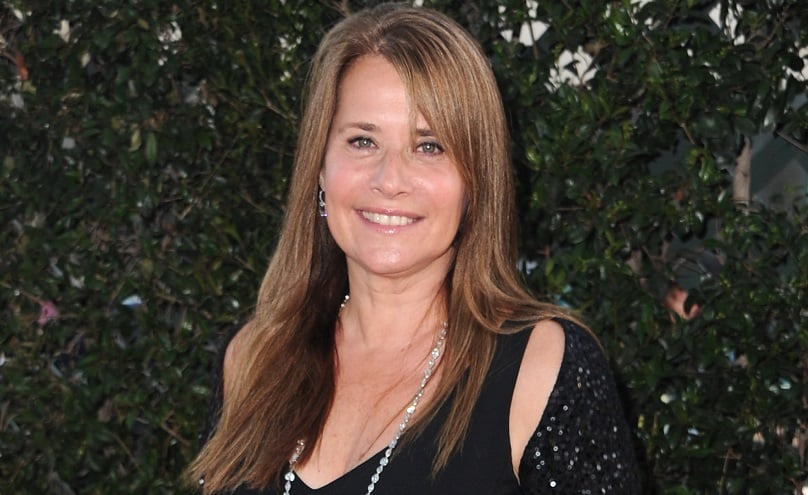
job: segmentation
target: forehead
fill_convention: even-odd
[[[407,119],[422,128],[427,122],[421,112],[413,110],[412,103],[414,96],[407,79],[402,78],[396,67],[387,59],[380,55],[365,55],[354,60],[344,71],[339,82],[334,120],[352,119],[364,116],[373,116],[378,119],[385,115],[390,116],[394,114]]]
[[[396,69],[386,58],[377,55],[360,57],[353,61],[344,71],[340,79],[337,90],[339,99],[351,97],[359,99],[370,99],[380,96],[391,96],[396,93],[405,93],[403,82]]]

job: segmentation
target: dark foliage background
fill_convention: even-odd
[[[77,0],[68,3],[0,1],[0,452],[0,494],[183,493],[178,476],[195,451],[211,386],[211,368],[220,336],[249,314],[279,226],[296,131],[300,92],[310,55],[326,29],[347,12],[375,2],[230,1]],[[808,11],[801,0],[691,0],[526,2],[477,0],[426,2],[456,17],[482,42],[498,75],[512,124],[526,279],[538,295],[579,309],[602,337],[621,379],[644,462],[649,493],[682,494],[720,493],[804,494],[808,406],[808,216],[803,183],[762,204],[743,192],[752,143],[772,139],[804,164],[808,127],[805,79]],[[673,283],[690,294],[684,307],[676,314],[663,303]],[[765,169],[782,165],[759,155],[750,166]]]

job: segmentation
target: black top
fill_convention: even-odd
[[[633,494],[641,491],[636,457],[611,370],[598,344],[588,332],[571,322],[559,320],[565,331],[565,350],[558,377],[538,427],[526,446],[519,469],[519,482],[513,473],[509,435],[509,417],[511,400],[521,362],[531,331],[527,329],[516,334],[499,336],[494,357],[472,417],[463,450],[452,457],[446,467],[435,477],[430,476],[432,460],[436,451],[435,442],[449,409],[446,403],[421,435],[397,449],[381,476],[374,492],[383,495],[444,495]],[[381,452],[334,481],[318,489],[311,489],[299,478],[292,483],[291,495],[363,495],[382,456]],[[243,487],[234,492],[239,495],[278,495],[283,492],[270,489],[257,491]]]

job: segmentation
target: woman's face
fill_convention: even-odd
[[[464,210],[464,185],[457,168],[444,151],[443,146],[418,112],[415,132],[411,129],[410,108],[404,86],[395,68],[382,56],[366,56],[358,59],[344,74],[338,92],[338,105],[331,125],[320,182],[327,205],[327,222],[331,233],[346,255],[350,270],[362,270],[368,274],[395,278],[430,272],[443,279],[455,256],[452,246]]]

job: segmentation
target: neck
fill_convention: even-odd
[[[365,345],[374,346],[398,342],[407,342],[419,331],[427,329],[432,335],[447,317],[447,307],[446,279],[451,270],[454,254],[453,249],[446,252],[444,256],[426,265],[398,272],[380,273],[369,270],[366,266],[350,258],[346,258],[350,300],[342,310],[340,317],[342,328],[340,332],[346,337],[354,338]],[[342,301],[333,301],[337,304]]]
[[[431,340],[446,318],[446,308],[444,291],[441,286],[414,289],[398,292],[388,292],[373,290],[369,287],[361,284],[352,284],[351,294],[341,311],[338,338],[341,343],[369,350],[400,350],[410,345],[420,337],[428,335]]]

